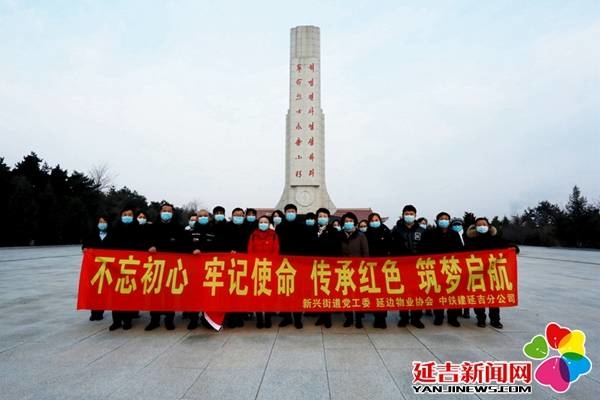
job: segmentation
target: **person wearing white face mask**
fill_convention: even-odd
[[[421,249],[421,243],[422,237],[425,231],[416,221],[417,210],[413,205],[409,204],[404,206],[402,213],[402,218],[398,220],[392,231],[392,247],[391,251],[393,255],[411,255],[418,254]],[[421,320],[423,314],[421,310],[414,310],[410,311],[404,310],[400,310],[399,315],[398,327],[406,327],[409,323],[413,326],[419,329],[423,329],[424,325]]]
[[[480,250],[502,248],[511,246],[515,248],[518,254],[519,250],[517,246],[510,244],[499,235],[495,227],[490,224],[487,218],[483,217],[476,218],[475,224],[470,226],[467,230],[466,248],[472,250]],[[490,307],[489,310],[490,325],[497,329],[502,329],[503,326],[500,322],[500,309],[495,307]],[[486,326],[486,319],[485,308],[474,308],[477,319],[477,326],[482,328]]]

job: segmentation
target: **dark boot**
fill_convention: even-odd
[[[145,327],[145,331],[150,331],[159,327],[160,325],[160,313],[156,312],[150,312],[151,318],[151,320],[149,324]]]
[[[272,316],[275,314],[271,312],[267,312],[266,314],[265,312],[265,318],[264,327],[268,329],[272,327]]]
[[[174,330],[175,328],[174,321],[175,313],[173,312],[169,312],[165,313],[165,321],[164,319],[165,324],[165,328],[168,330]]]
[[[122,315],[123,313],[119,311],[112,311],[112,316],[113,322],[110,326],[108,331],[113,331],[122,327]]]
[[[293,323],[291,313],[280,313],[280,317],[281,315],[283,319],[280,321],[279,326],[280,327],[285,327]]]
[[[349,327],[353,325],[354,323],[354,316],[352,312],[344,312],[345,317],[345,321],[343,325],[343,327]]]
[[[264,327],[263,314],[262,312],[256,312],[256,326],[258,329],[262,329]]]
[[[102,310],[91,310],[91,312],[89,320],[92,321],[98,321],[103,319],[103,315],[104,311]]]
[[[302,318],[302,314],[301,312],[299,313],[293,313],[294,325],[296,329],[302,329],[303,327]]]

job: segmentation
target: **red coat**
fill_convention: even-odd
[[[280,251],[278,237],[275,231],[270,229],[263,231],[259,229],[255,229],[251,235],[249,240],[248,247],[248,254],[278,255]]]

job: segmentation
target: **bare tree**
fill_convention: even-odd
[[[104,192],[108,190],[112,185],[115,175],[112,174],[107,164],[105,163],[101,163],[93,166],[89,173],[89,177],[91,178],[95,185],[97,185],[98,189]]]

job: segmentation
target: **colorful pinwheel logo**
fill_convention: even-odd
[[[541,385],[548,386],[557,393],[563,393],[569,390],[570,386],[582,376],[588,374],[592,368],[592,362],[585,354],[585,343],[586,337],[584,332],[563,327],[552,321],[546,326],[545,337],[541,335],[536,335],[527,343],[523,347],[523,353],[529,358],[535,360],[544,360],[536,369],[534,375],[535,380]],[[557,350],[559,355],[549,357],[549,348]]]

